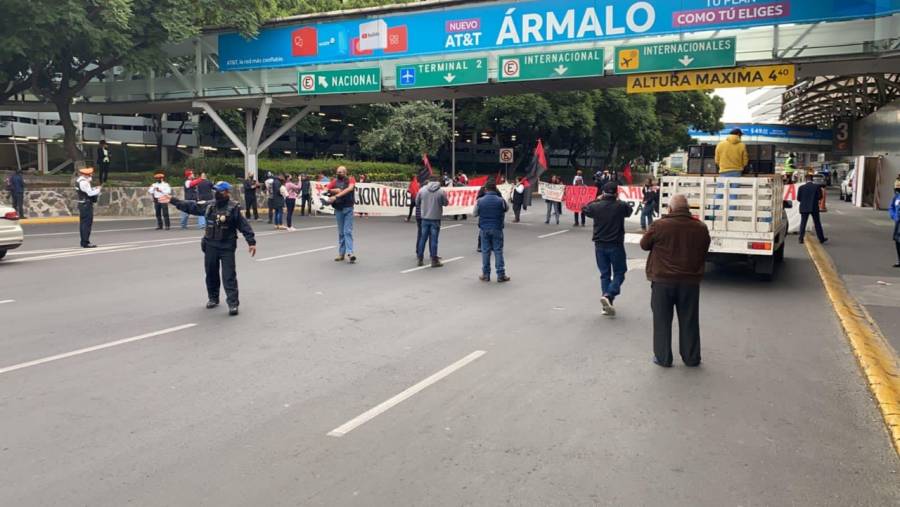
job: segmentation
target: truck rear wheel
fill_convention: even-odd
[[[785,243],[782,243],[780,247],[775,251],[773,256],[774,258],[775,263],[779,264],[783,262],[784,260],[785,247]]]

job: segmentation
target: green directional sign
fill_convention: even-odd
[[[626,74],[703,69],[725,67],[733,67],[736,62],[736,37],[699,40],[688,40],[616,47],[615,74]]]
[[[381,92],[381,71],[379,67],[370,68],[360,68],[336,70],[302,71],[298,73],[298,90],[300,95],[312,95],[354,93]]]
[[[593,48],[580,50],[550,51],[500,56],[499,61],[499,82],[557,79],[598,76],[602,76],[604,72],[604,52],[602,48]]]
[[[407,89],[456,86],[474,84],[482,84],[488,82],[487,58],[472,58],[468,59],[445,60],[411,64],[397,65],[396,70],[396,89]]]

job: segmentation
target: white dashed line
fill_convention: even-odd
[[[329,246],[315,249],[292,253],[269,257],[265,258],[257,259],[257,262],[265,262],[278,259],[296,256],[302,255],[329,250],[336,248],[337,247],[333,245]]]
[[[0,369],[0,374],[6,373],[39,365],[88,353],[112,347],[183,330],[196,326],[196,323],[190,323],[132,337],[105,343],[43,358],[6,367]]]
[[[538,236],[538,239],[542,239],[562,234],[570,231],[568,230],[570,229],[565,229],[559,231],[543,235]]]
[[[341,437],[416,394],[433,384],[439,381],[484,355],[487,352],[479,350],[474,352],[423,380],[382,403],[372,408],[353,419],[327,433],[328,436],[337,437]]]

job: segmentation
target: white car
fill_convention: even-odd
[[[840,191],[840,198],[842,201],[851,202],[853,193],[853,182],[855,178],[855,168],[850,170],[845,177],[841,182]]]
[[[24,233],[22,228],[19,223],[19,216],[13,208],[0,204],[0,259],[4,258],[8,250],[14,249],[20,247],[24,241]]]

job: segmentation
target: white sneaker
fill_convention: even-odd
[[[601,313],[604,315],[611,316],[615,316],[615,309],[613,306],[611,301],[605,296],[603,296],[600,301],[602,306]]]
[[[288,229],[287,227],[287,231],[296,231],[297,229],[293,227],[289,227]]]

